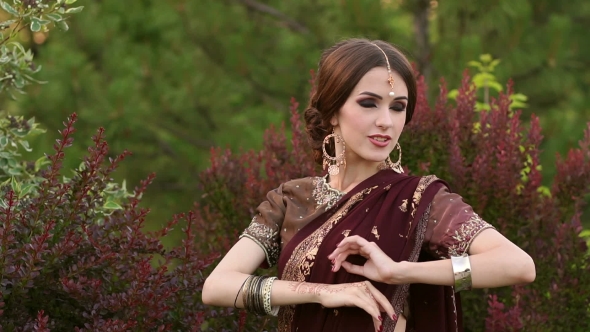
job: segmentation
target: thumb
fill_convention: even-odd
[[[353,264],[347,261],[343,261],[341,265],[346,271],[350,273],[359,275],[364,276],[364,270],[362,266],[356,265]]]

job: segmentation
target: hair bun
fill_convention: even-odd
[[[321,164],[322,160],[322,147],[323,141],[328,131],[328,129],[322,118],[322,115],[316,107],[308,106],[304,112],[304,118],[306,126],[306,133],[308,134],[309,142],[311,147],[314,151],[314,158],[317,163]]]

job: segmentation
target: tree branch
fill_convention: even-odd
[[[305,34],[309,33],[309,29],[302,24],[290,18],[276,9],[267,5],[258,2],[253,0],[236,0],[241,3],[247,7],[256,11],[267,14],[279,20],[287,26],[292,31],[300,33]]]

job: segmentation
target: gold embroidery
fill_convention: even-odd
[[[410,231],[412,227],[412,223],[415,217],[416,212],[421,199],[424,192],[429,185],[438,179],[436,176],[432,175],[421,177],[416,189],[413,195],[412,206],[411,218],[409,223],[408,232],[406,235],[406,239],[409,235]]]
[[[390,184],[386,186],[385,185],[384,190],[389,191],[392,185]]]
[[[380,237],[380,235],[378,233],[377,226],[373,226],[371,233],[377,238],[378,241]]]
[[[255,216],[248,227],[244,231],[239,238],[245,237],[251,239],[261,247],[265,254],[269,267],[273,266],[277,263],[280,252],[280,247],[278,241],[279,240],[278,231],[258,222],[257,217],[259,216]]]
[[[407,207],[408,199],[404,199],[402,202],[402,205],[399,206],[399,209],[403,212],[407,212]]]
[[[302,282],[310,273],[317,253],[320,245],[325,237],[332,229],[348,212],[355,204],[359,202],[374,189],[378,187],[374,187],[365,189],[355,194],[333,215],[322,225],[295,247],[289,259],[281,276],[281,280],[295,281]],[[295,308],[292,306],[282,306],[279,312],[279,332],[286,332],[290,330]]]
[[[414,193],[413,198],[412,205],[411,203],[412,209],[411,216],[414,217],[416,212],[423,193],[429,185],[438,179],[436,176],[432,175],[428,175],[421,178],[417,187]]]
[[[343,237],[347,237],[349,234],[351,230],[345,230],[341,233],[345,236]]]
[[[471,244],[474,239],[479,233],[485,229],[494,227],[482,219],[477,213],[473,212],[471,218],[461,224],[459,229],[455,231],[455,234],[451,236],[455,241],[449,246],[448,251],[449,255],[456,256],[460,256],[464,254],[469,248]]]
[[[316,177],[313,181],[314,188],[312,192],[312,196],[316,202],[316,209],[325,204],[326,205],[325,209],[328,210],[329,209],[342,198],[346,194],[343,192],[341,192],[331,187],[326,181],[326,177]]]

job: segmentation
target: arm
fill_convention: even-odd
[[[529,283],[533,282],[536,276],[535,266],[531,257],[521,249],[507,239],[494,229],[485,229],[473,241],[469,250],[469,258],[472,270],[472,284],[474,288],[488,288]],[[417,263],[409,262],[400,262],[399,270],[390,276],[390,283],[424,283],[450,286],[454,284],[453,270],[449,259]]]
[[[388,315],[393,316],[395,311],[385,296],[372,286],[370,282],[363,282],[351,284],[341,284],[333,285],[276,280],[272,285],[271,298],[271,304],[275,306],[292,305],[306,303],[319,303],[326,307],[357,306],[369,313],[373,318],[376,329],[380,326],[380,311],[385,311]],[[204,304],[228,307],[233,306],[237,294],[246,278],[255,271],[265,258],[264,251],[253,241],[248,238],[242,238],[234,245],[206,280],[203,288],[202,297]],[[243,302],[240,294],[237,298],[236,304],[237,308],[243,308]]]
[[[352,236],[343,240],[328,258],[335,259],[335,272],[341,267],[351,273],[362,275],[372,280],[394,284],[419,283],[450,286],[454,285],[454,276],[450,259],[425,262],[393,262],[376,244],[358,236]],[[469,250],[469,256],[472,269],[472,280],[474,288],[488,288],[527,283],[534,281],[536,275],[534,263],[531,257],[499,233],[493,229],[485,229],[473,241]],[[354,265],[345,261],[348,255],[358,254],[368,259],[364,266]]]

